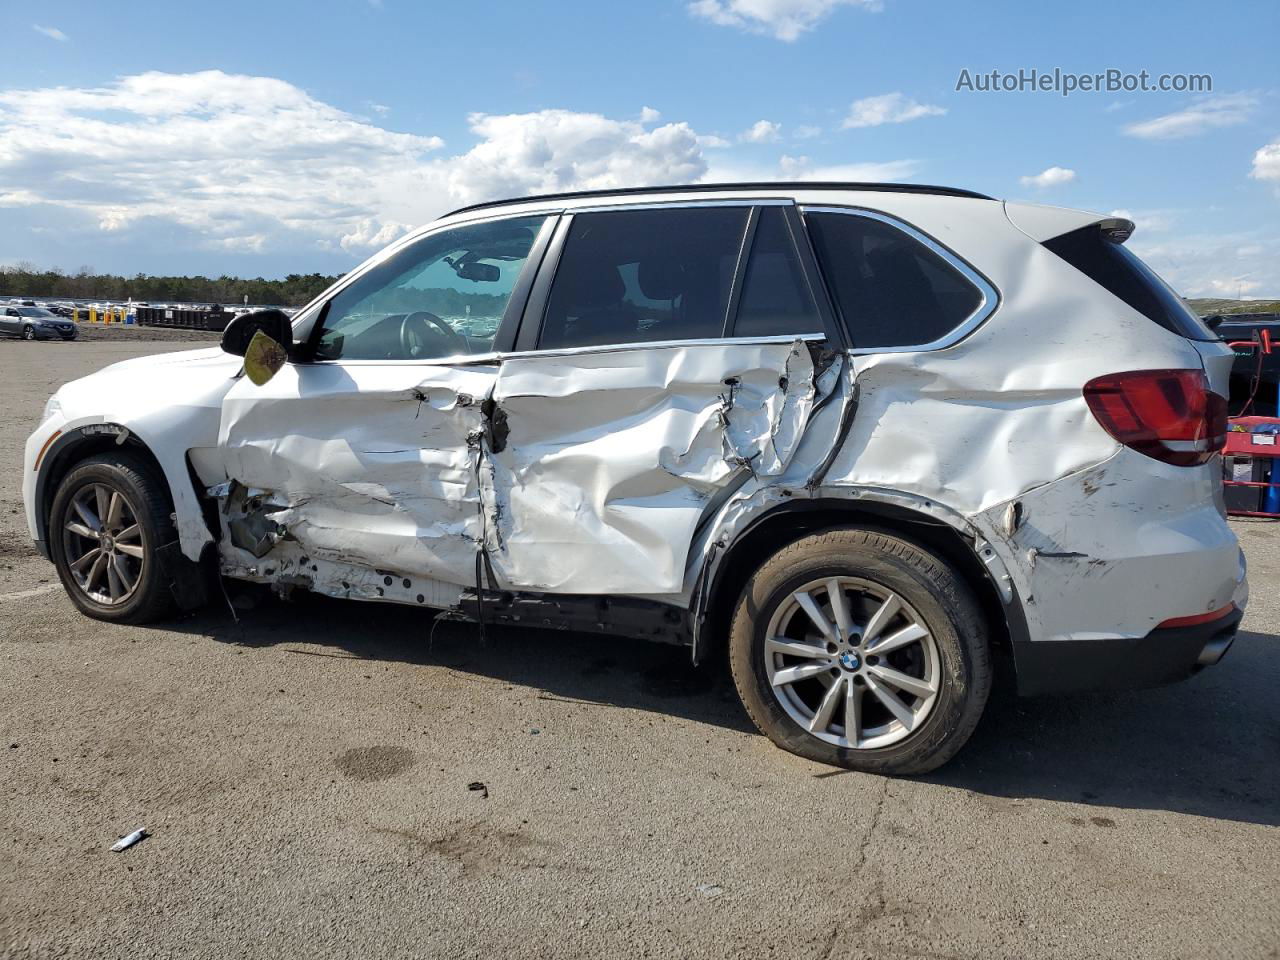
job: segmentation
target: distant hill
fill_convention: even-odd
[[[1206,316],[1215,314],[1268,313],[1280,314],[1280,300],[1246,300],[1198,298],[1185,300],[1190,308],[1199,315]]]

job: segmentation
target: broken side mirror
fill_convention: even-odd
[[[223,333],[221,345],[225,352],[245,358],[245,373],[255,385],[261,386],[271,379],[289,359],[292,347],[292,327],[289,317],[279,310],[272,309],[245,314],[237,317],[228,324]]]
[[[239,315],[230,322],[223,331],[221,342],[222,351],[243,357],[255,334],[260,331],[289,352],[292,345],[292,327],[289,317],[280,310],[268,309]]]

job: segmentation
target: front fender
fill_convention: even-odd
[[[100,418],[80,418],[74,421],[44,424],[28,439],[24,488],[28,527],[42,555],[48,557],[48,511],[58,481],[74,463],[87,456],[117,447],[140,447],[158,466],[169,489],[174,508],[174,519],[182,554],[193,561],[198,561],[206,545],[214,539],[205,523],[198,496],[186,464],[186,440],[165,442],[148,431],[142,431]]]

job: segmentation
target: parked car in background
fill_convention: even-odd
[[[685,645],[695,661],[725,650],[745,710],[774,743],[811,759],[879,773],[924,773],[949,759],[973,732],[992,688],[996,657],[1011,657],[1021,693],[1130,688],[1179,680],[1220,659],[1232,642],[1248,595],[1243,556],[1224,516],[1220,464],[1231,353],[1125,245],[1133,224],[1112,216],[1010,203],[947,187],[788,183],[559,194],[465,208],[413,233],[351,272],[291,319],[275,310],[236,317],[218,349],[132,359],[60,388],[27,445],[23,489],[30,532],[82,612],[106,620],[139,624],[203,602],[210,574],[341,597],[418,606],[491,623],[553,626]]]
[[[17,305],[10,305],[0,309],[0,332],[28,340],[58,339],[73,340],[78,337],[78,328],[73,321],[65,319],[42,307]]]

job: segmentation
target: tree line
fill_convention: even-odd
[[[73,274],[55,268],[43,270],[30,263],[20,263],[14,266],[0,266],[0,297],[125,300],[168,302],[242,303],[247,295],[248,303],[299,306],[311,300],[338,278],[314,273],[305,275],[291,274],[280,280],[238,278],[224,275],[215,279],[199,276],[155,276],[139,273],[132,277],[96,273],[89,267],[82,267]]]

